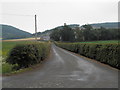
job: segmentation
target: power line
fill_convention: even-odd
[[[19,16],[27,16],[34,17],[34,15],[30,15],[20,14],[12,14],[4,13],[0,13],[2,15],[8,15]]]

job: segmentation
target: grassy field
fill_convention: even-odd
[[[8,56],[9,51],[15,46],[19,44],[21,44],[30,43],[34,41],[3,41],[2,44],[2,56],[4,57]]]
[[[91,41],[87,42],[78,42],[81,43],[95,43],[106,44],[106,43],[111,44],[116,43],[116,44],[120,42],[120,40],[108,40],[106,41],[93,41],[89,42]]]
[[[35,40],[35,38],[24,38],[22,39],[13,39],[1,40],[4,41],[28,41]],[[38,36],[37,39],[39,39]]]

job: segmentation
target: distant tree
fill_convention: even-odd
[[[55,28],[50,35],[50,39],[57,41],[60,41],[60,30],[56,28]]]
[[[120,39],[120,28],[116,30],[118,31],[116,32],[118,32],[116,36],[118,37],[116,37],[119,41]]]
[[[75,41],[84,41],[83,31],[78,28],[76,28],[75,33]]]
[[[107,40],[107,38],[108,36],[107,37],[108,33],[107,35],[108,32],[106,28],[102,27],[100,29],[100,40]]]
[[[91,25],[87,24],[86,24],[81,27],[85,28],[85,30],[89,30],[93,29]]]
[[[83,36],[85,41],[90,41],[93,37],[93,33],[91,32],[93,29],[91,25],[83,25],[83,29],[84,27],[83,32]]]
[[[61,38],[62,41],[72,41],[72,43],[75,39],[75,34],[74,30],[71,30],[73,29],[66,25],[62,27],[64,28],[60,30]]]

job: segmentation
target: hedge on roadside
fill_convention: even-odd
[[[56,45],[67,50],[77,53],[79,53],[79,54],[89,58],[94,59],[103,63],[108,64],[111,66],[115,67],[119,69],[120,69],[119,65],[120,61],[119,62],[120,56],[119,54],[118,56],[118,54],[120,50],[120,48],[118,44],[98,44],[92,43],[94,44],[86,43],[55,43]]]
[[[8,63],[13,64],[17,64],[19,69],[21,68],[25,68],[35,64],[39,63],[45,59],[48,55],[50,51],[50,43],[46,43],[34,42],[36,43],[24,44],[18,45],[13,48],[9,54],[9,56],[6,61]]]

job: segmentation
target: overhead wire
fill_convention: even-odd
[[[9,15],[20,16],[27,16],[34,17],[34,15],[30,15],[20,14],[12,14],[4,13],[0,13],[0,15]]]

